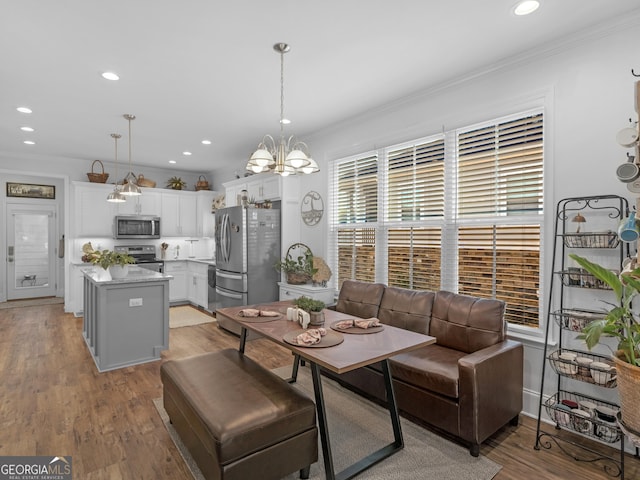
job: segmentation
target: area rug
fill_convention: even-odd
[[[25,307],[48,305],[56,304],[60,304],[64,303],[64,299],[61,297],[44,297],[38,298],[17,300],[13,300],[6,302],[0,302],[0,309],[5,309]]]
[[[169,311],[170,315],[170,328],[176,328],[197,325],[216,321],[215,317],[205,312],[201,311],[196,308],[186,305],[188,306],[181,306],[171,307]]]
[[[472,457],[466,448],[451,442],[406,420],[401,419],[405,445],[404,449],[360,474],[357,478],[373,480],[404,480],[408,479],[435,480],[490,480],[503,468],[484,456]],[[323,388],[335,468],[339,471],[377,449],[391,442],[393,438],[389,412],[345,389],[332,380],[323,378]],[[196,480],[204,478],[184,445],[170,423],[162,404],[162,399],[155,399],[154,403],[169,433]],[[313,388],[309,368],[301,368],[296,386],[313,399]],[[312,465],[310,479],[320,480],[325,478],[321,447],[319,442],[319,461]],[[292,371],[289,366],[273,371],[286,379]],[[299,473],[295,471],[284,480],[295,480],[299,478]]]

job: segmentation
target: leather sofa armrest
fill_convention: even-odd
[[[462,438],[478,444],[519,414],[522,409],[523,383],[523,345],[518,341],[506,340],[468,355],[458,360],[459,375],[460,429]]]

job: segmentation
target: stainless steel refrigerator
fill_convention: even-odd
[[[216,227],[215,231],[216,247],[216,309],[226,307],[248,305],[277,301],[279,297],[279,288],[277,283],[280,279],[280,273],[275,270],[274,266],[280,259],[281,253],[280,230],[280,209],[256,209],[237,206],[221,209],[216,212]],[[226,322],[222,319],[218,319],[219,326],[237,334],[240,334],[240,327],[233,323]]]

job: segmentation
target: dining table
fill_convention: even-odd
[[[310,324],[305,331],[297,320],[288,320],[287,310],[294,307],[292,301],[280,301],[255,305],[230,307],[218,309],[216,315],[237,323],[241,327],[239,351],[244,354],[247,341],[247,332],[254,332],[294,353],[294,361],[290,383],[296,381],[300,360],[308,362],[311,371],[326,478],[330,480],[346,480],[354,477],[404,448],[404,443],[389,361],[390,357],[435,343],[436,338],[385,324],[369,329],[349,328],[345,330],[338,329],[334,324],[347,320],[367,320],[330,309],[323,310],[325,321],[323,328],[326,334],[318,344],[309,346],[296,344],[297,335],[319,327]],[[394,438],[392,442],[373,452],[339,472],[335,471],[322,384],[321,368],[338,374],[342,374],[380,362],[386,390],[387,402]],[[241,315],[248,311],[265,313],[254,317]]]

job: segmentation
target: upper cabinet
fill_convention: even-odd
[[[157,191],[151,188],[141,188],[142,195],[138,196],[129,197],[126,202],[116,204],[118,214],[145,215],[154,215],[159,216],[161,213],[161,194]]]
[[[161,209],[162,215],[161,232],[162,236],[196,236],[196,196],[195,192],[179,192],[171,193],[164,190],[161,194]]]
[[[217,193],[213,191],[177,191],[164,189],[142,188],[142,195],[128,198],[125,203],[110,203],[106,201],[107,197],[113,190],[114,185],[85,182],[72,182],[72,237],[106,237],[113,238],[113,220],[115,215],[152,215],[161,217],[161,235],[171,237],[213,237],[215,226],[212,205]]]
[[[79,237],[93,236],[100,237],[113,237],[113,218],[116,213],[115,204],[106,201],[107,197],[113,189],[113,185],[91,183],[85,182],[73,182],[72,187],[74,203],[73,207],[75,214],[72,219],[74,236]]]
[[[242,190],[246,190],[248,199],[253,199],[257,202],[261,202],[265,200],[278,200],[282,198],[282,177],[271,173],[262,173],[224,183],[225,190],[226,206],[234,206],[242,204],[239,200]]]
[[[199,237],[208,237],[213,238],[215,235],[215,216],[212,210],[213,202],[218,193],[214,191],[201,190],[196,193],[196,235]]]

